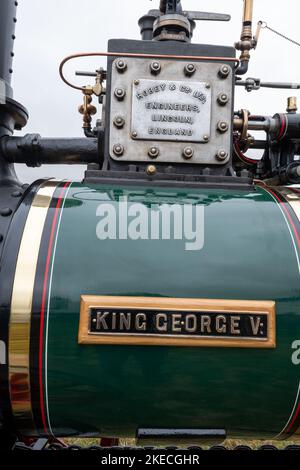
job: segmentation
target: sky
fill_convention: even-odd
[[[14,98],[21,103],[29,110],[30,118],[28,124],[19,135],[27,133],[38,133],[45,137],[82,137],[82,121],[77,109],[82,100],[81,93],[66,86],[59,78],[58,69],[60,61],[67,55],[78,52],[107,51],[107,41],[111,38],[140,39],[137,20],[151,8],[157,8],[160,0],[108,0],[19,0],[15,47],[14,73],[13,78]],[[248,77],[260,78],[265,81],[285,81],[300,82],[300,47],[289,43],[264,28],[256,51],[252,51]],[[228,13],[233,17],[229,23],[198,22],[193,39],[194,43],[216,44],[232,46],[240,37],[243,0],[182,0],[184,9]],[[300,6],[299,0],[287,0],[283,3],[271,0],[254,0],[254,25],[260,20],[265,21],[271,27],[300,42],[299,20]],[[276,90],[263,89],[249,93],[238,87],[235,99],[235,109],[248,108],[252,114],[272,115],[278,112],[285,112],[287,96],[300,95],[300,91]],[[30,182],[41,177],[70,178],[80,180],[85,170],[85,166],[43,166],[37,169],[31,169],[17,164],[17,172],[22,182]],[[68,77],[80,85],[87,85],[91,79],[74,77],[74,70],[94,70],[101,66],[105,67],[105,58],[75,60],[66,70]]]

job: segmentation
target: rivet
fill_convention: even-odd
[[[4,217],[10,216],[12,214],[12,210],[9,208],[4,208],[0,210],[0,215]]]
[[[230,70],[229,66],[225,65],[222,65],[219,70],[218,75],[222,78],[227,78],[230,72]]]
[[[184,68],[184,74],[187,76],[191,76],[196,72],[196,68],[195,65],[190,63],[191,64],[187,64]]]
[[[226,158],[227,160],[228,154],[225,150],[221,149],[217,152],[216,157],[217,159],[221,161],[224,161]]]
[[[121,73],[125,72],[127,68],[127,63],[122,59],[121,59],[117,61],[116,66],[117,70]]]
[[[125,122],[124,118],[120,116],[116,116],[113,122],[114,122],[114,124],[118,129],[119,127],[119,129],[124,127],[125,123]]]
[[[155,173],[156,175],[156,171],[157,171],[155,166],[153,165],[149,165],[146,170],[147,174],[150,176],[154,175]]]
[[[126,94],[126,91],[122,88],[116,88],[114,93],[116,97],[119,101],[123,100]]]
[[[220,105],[223,106],[227,104],[229,100],[229,96],[225,93],[220,93],[217,100]]]
[[[132,131],[131,136],[131,137],[135,139],[136,138],[138,137],[138,133],[136,131]]]
[[[161,69],[161,64],[157,61],[155,61],[151,63],[150,68],[151,73],[155,75],[160,73]]]
[[[221,133],[223,133],[227,132],[229,127],[227,122],[223,121],[220,121],[217,126],[217,130]]]
[[[152,158],[157,158],[159,155],[159,149],[156,147],[151,147],[148,152],[148,155]]]
[[[0,234],[0,244],[2,242],[4,237],[2,236],[4,235]]]
[[[140,80],[134,80],[134,85],[138,86],[140,84]]]
[[[114,144],[113,151],[116,156],[120,156],[123,155],[124,151],[124,149],[123,145],[119,144],[116,144],[115,146]]]
[[[210,89],[211,87],[210,83],[207,82],[205,85],[206,90],[207,89]]]
[[[203,141],[206,142],[210,141],[209,140],[209,135],[204,135],[203,137]]]
[[[185,159],[189,159],[193,157],[194,153],[194,151],[192,147],[185,147],[183,151],[183,156]]]

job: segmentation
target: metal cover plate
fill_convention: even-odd
[[[136,139],[180,141],[205,142],[204,136],[208,136],[210,132],[211,116],[211,88],[209,84],[204,82],[153,80],[141,79],[133,82],[132,99],[132,116],[131,131],[132,135],[136,135]]]
[[[112,62],[111,81],[110,108],[108,116],[109,136],[109,153],[111,158],[119,162],[174,163],[209,165],[223,165],[229,162],[232,151],[232,128],[234,73],[232,66],[228,64],[229,74],[225,79],[220,76],[220,68],[225,65],[220,61],[192,61],[160,60],[161,71],[158,75],[153,75],[150,68],[152,59],[122,58],[126,63],[127,67],[123,73],[118,72],[117,63],[120,57]],[[194,101],[188,97],[180,98],[182,93],[177,90],[151,93],[151,98],[137,100],[136,93],[161,85],[167,85],[172,84],[190,87],[193,91],[205,92],[207,102],[203,105],[199,102],[200,113],[187,113],[177,110],[168,110],[167,114],[189,116],[197,119],[197,123],[190,125],[186,124],[179,127],[185,129],[191,128],[194,132],[193,136],[170,136],[148,134],[149,124],[152,124],[152,115],[165,115],[164,109],[159,113],[153,113],[151,109],[147,109],[145,103],[168,103],[171,93],[176,93],[176,98],[171,103],[187,105]],[[193,76],[187,77],[185,73],[185,66],[190,63],[194,64],[196,70]],[[228,129],[223,133],[218,131],[218,123],[225,121],[228,125]],[[218,101],[220,94],[227,94],[228,102],[222,106]],[[189,159],[184,158],[184,149],[192,147],[193,156]],[[224,151],[227,157],[221,161],[216,157],[219,151]],[[159,152],[157,158],[152,158],[149,153],[153,148]],[[122,89],[124,95],[122,99],[118,99],[116,93],[118,89]],[[120,128],[115,124],[117,118],[121,118],[123,124]],[[114,149],[122,147],[122,154],[116,154]],[[167,128],[174,129],[178,127],[176,122]],[[203,88],[204,84],[209,84],[211,88]],[[162,98],[165,92],[168,99]],[[209,140],[203,138],[206,133]],[[207,121],[203,118],[205,113],[207,117]],[[164,127],[159,125],[155,128]]]

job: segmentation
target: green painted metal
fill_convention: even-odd
[[[273,197],[260,187],[248,191],[201,189],[189,189],[100,186],[85,186],[73,182],[65,202],[57,242],[52,279],[48,331],[48,342],[45,371],[49,426],[56,435],[95,434],[106,436],[134,436],[138,427],[152,427],[226,429],[229,437],[250,438],[272,438],[282,430],[290,417],[298,391],[300,366],[292,365],[292,342],[300,337],[300,276],[294,241],[282,211]],[[277,313],[277,347],[273,350],[255,349],[78,345],[78,334],[80,299],[81,294],[100,295],[149,296],[257,300],[275,300]],[[204,205],[205,235],[204,248],[199,251],[186,251],[183,240],[99,240],[96,235],[97,208],[108,201],[117,206],[124,196],[131,202],[139,202],[149,209],[149,203],[185,204]]]

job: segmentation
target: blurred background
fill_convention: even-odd
[[[19,0],[15,47],[14,73],[13,78],[14,98],[29,109],[30,118],[27,126],[21,134],[37,132],[44,137],[75,137],[82,136],[82,121],[77,109],[82,100],[81,93],[66,86],[59,78],[58,69],[60,61],[67,55],[78,52],[99,51],[107,51],[107,41],[111,38],[140,39],[137,20],[150,9],[158,7],[159,1],[139,0],[83,0]],[[256,51],[252,51],[248,77],[260,78],[265,81],[287,81],[300,82],[300,68],[299,64],[300,48],[276,36],[265,28],[261,34],[259,45]],[[233,0],[226,2],[219,0],[183,0],[183,9],[228,13],[233,17],[230,23],[213,23],[197,22],[197,28],[192,42],[232,46],[240,37],[243,0]],[[300,42],[299,20],[300,6],[299,0],[287,0],[283,3],[271,0],[256,0],[254,8],[254,24],[261,20],[286,35]],[[248,93],[243,88],[237,88],[235,109],[246,108],[253,114],[274,114],[278,112],[285,112],[287,96],[299,95],[300,91],[262,89]],[[37,169],[31,169],[17,164],[17,171],[20,179],[24,182],[30,182],[40,177],[50,177],[82,179],[85,166],[63,166],[55,167],[43,166]],[[74,77],[74,70],[94,70],[100,66],[105,67],[105,59],[93,58],[74,61],[66,67],[67,76],[79,84],[88,84],[89,80],[83,77]]]

